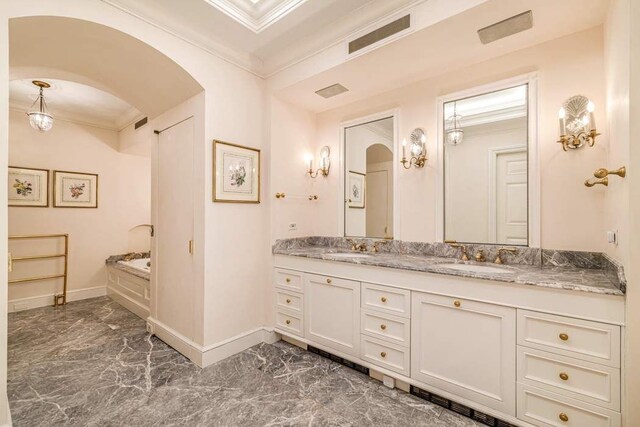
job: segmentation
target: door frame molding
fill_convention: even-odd
[[[483,94],[526,84],[528,85],[527,98],[527,116],[528,179],[528,247],[540,247],[541,242],[540,211],[540,178],[539,155],[539,144],[538,139],[539,131],[538,72],[533,72],[444,95],[437,98],[437,131],[438,137],[436,146],[437,158],[435,165],[436,173],[436,212],[435,219],[436,241],[444,242],[444,198],[445,194],[444,187],[444,104],[450,101]]]
[[[512,154],[522,152],[527,153],[527,147],[522,145],[512,145],[514,146],[496,147],[489,148],[488,162],[489,170],[488,169],[489,174],[488,201],[488,220],[489,218],[488,231],[489,243],[496,244],[497,240],[497,224],[496,217],[497,213],[496,209],[497,193],[497,179],[496,168],[498,155],[505,154]]]

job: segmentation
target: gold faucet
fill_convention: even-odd
[[[495,257],[494,263],[497,264],[502,264],[504,263],[502,258],[501,257],[501,256],[503,252],[507,252],[515,254],[517,253],[517,249],[516,248],[508,247],[503,247],[498,249],[496,259]]]
[[[356,251],[357,250],[357,246],[354,240],[349,238],[345,241],[350,244],[351,244],[351,249],[352,251]]]
[[[368,248],[367,249],[367,244],[363,242],[364,243],[359,243],[355,245],[355,250],[362,252],[367,252]]]
[[[486,258],[484,254],[484,250],[483,249],[479,249],[477,253],[475,255],[475,260],[478,262],[485,262],[486,260]]]
[[[388,240],[381,240],[373,243],[373,245],[371,251],[375,253],[379,252],[379,246],[388,243]]]
[[[454,248],[460,248],[461,250],[461,257],[462,261],[469,261],[469,258],[467,252],[466,246],[461,244],[455,243],[450,244],[450,246]]]

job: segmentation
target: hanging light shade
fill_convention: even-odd
[[[31,83],[39,87],[39,93],[38,97],[31,106],[30,110],[26,113],[29,118],[29,122],[32,128],[44,132],[50,130],[53,125],[53,119],[52,115],[48,114],[46,104],[43,93],[43,89],[51,87],[48,83],[36,80]]]
[[[446,119],[446,142],[451,145],[458,145],[462,143],[464,136],[464,132],[461,126],[460,122],[461,116],[457,115],[456,108],[456,104],[454,101],[454,114]]]

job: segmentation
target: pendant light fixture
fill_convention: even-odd
[[[27,113],[31,127],[39,131],[45,132],[51,129],[53,125],[53,116],[47,113],[46,103],[43,94],[43,90],[50,87],[50,84],[37,80],[32,81],[32,83],[39,88],[39,94],[38,96]]]
[[[447,124],[446,129],[446,142],[451,145],[458,145],[462,143],[464,136],[464,132],[460,124],[461,116],[457,115],[456,107],[456,103],[454,100],[453,109],[454,109],[453,116],[451,116],[446,120]]]

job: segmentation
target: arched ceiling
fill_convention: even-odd
[[[202,91],[202,87],[182,68],[165,55],[143,42],[122,32],[99,24],[76,19],[44,16],[9,19],[10,67],[10,80],[17,80],[40,76],[44,78],[65,80],[95,87],[125,101],[144,114],[152,118],[170,109]]]

